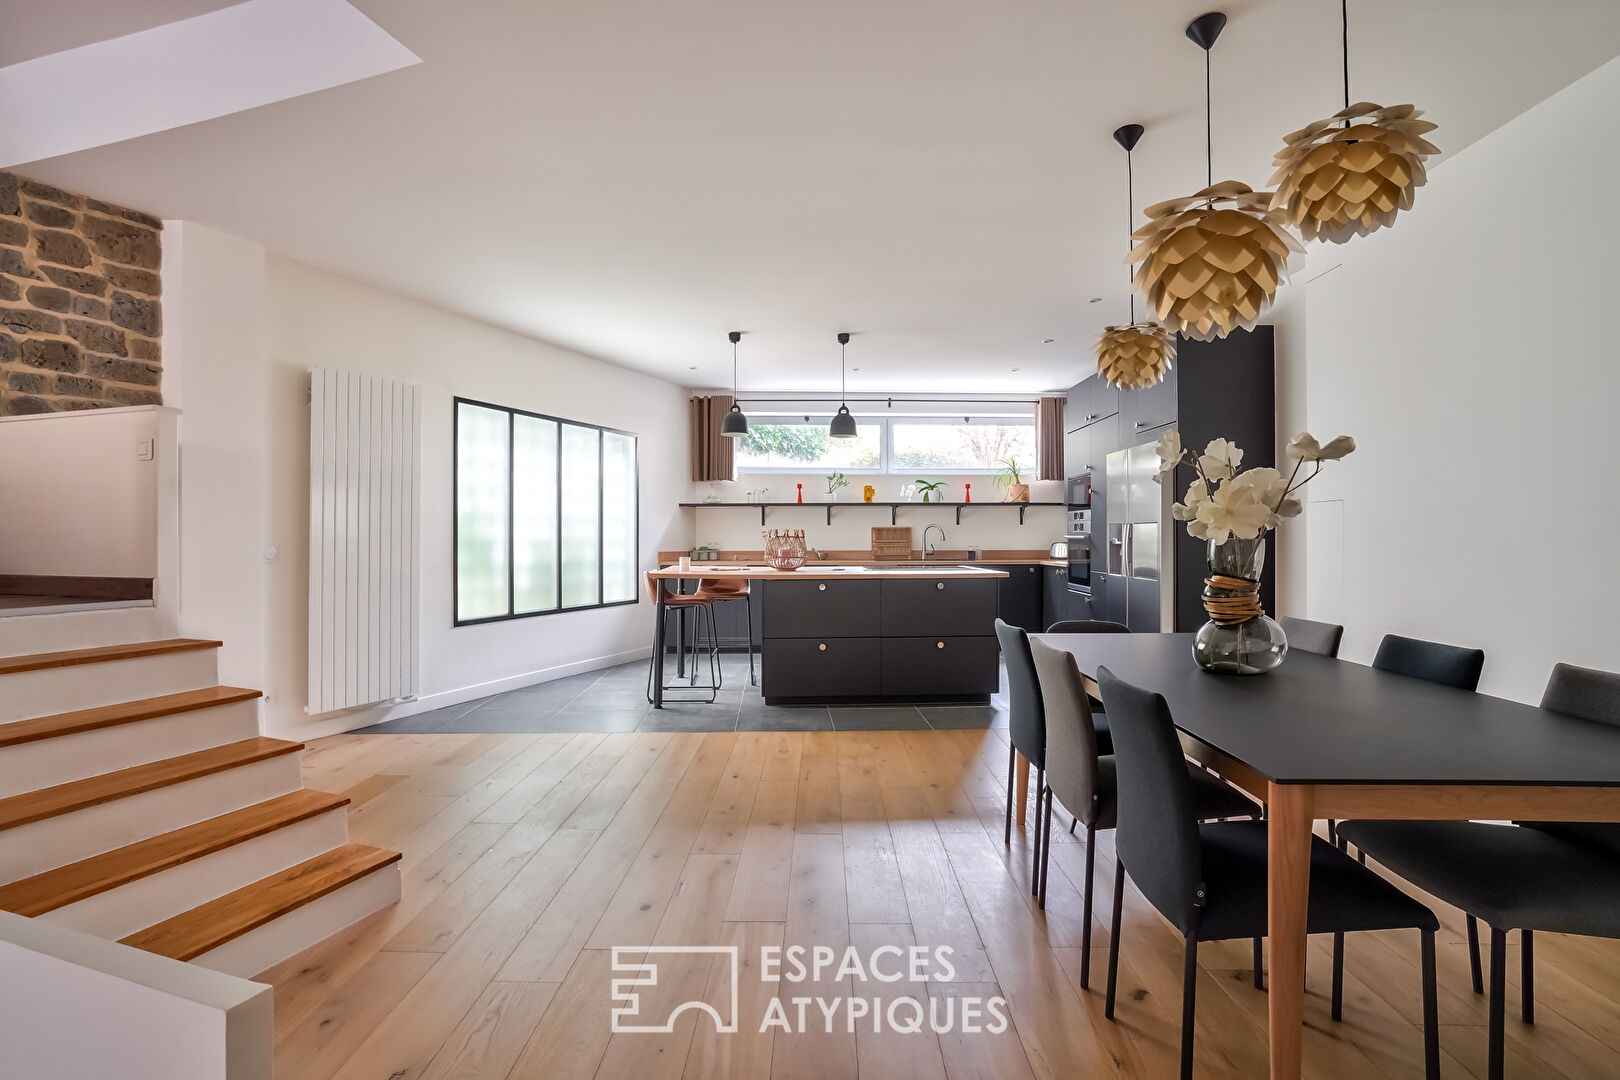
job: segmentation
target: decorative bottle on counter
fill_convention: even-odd
[[[801,483],[796,484],[797,492],[797,503],[802,504],[803,502],[802,492],[803,484]]]
[[[967,483],[965,486],[965,492],[964,501],[967,503],[971,503],[971,483]]]

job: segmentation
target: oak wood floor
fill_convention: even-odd
[[[306,785],[350,796],[353,840],[403,851],[403,901],[263,975],[276,989],[276,1077],[288,1080],[469,1080],[473,1078],[1066,1078],[1175,1076],[1179,1036],[1181,942],[1127,882],[1117,1023],[1101,1015],[1114,863],[1111,833],[1099,836],[1090,992],[1079,990],[1084,845],[1056,827],[1047,911],[1032,904],[1027,837],[1002,846],[1007,747],[1005,730],[883,732],[341,735],[309,744]],[[953,982],[783,985],[781,994],[920,999],[1003,996],[1012,1025],[1002,1033],[873,1033],[865,1019],[851,1035],[840,1012],[830,1035],[815,1022],[805,1035],[754,1031],[775,985],[761,981],[749,958],[763,945],[952,946]],[[1343,1023],[1328,1017],[1329,942],[1311,942],[1304,1060],[1308,1077],[1359,1080],[1422,1076],[1417,935],[1393,933],[1349,936]],[[1537,1024],[1517,1020],[1517,937],[1509,949],[1508,1075],[1577,1080],[1620,1073],[1620,943],[1543,934],[1537,939]],[[720,1036],[709,1018],[686,1011],[669,1034],[610,1034],[610,947],[652,944],[740,944],[748,967],[740,983],[741,1032]],[[1266,996],[1252,987],[1247,941],[1202,946],[1197,1025],[1199,1078],[1252,1078],[1266,1075]],[[1442,924],[1439,966],[1444,1075],[1484,1076],[1486,1001],[1470,992],[1461,914],[1435,903]],[[644,1014],[689,998],[721,1002],[726,992],[723,961],[664,956],[658,986],[644,989]]]

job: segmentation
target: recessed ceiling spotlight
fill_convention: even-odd
[[[1096,304],[1102,301],[1102,297],[1094,297],[1089,299],[1088,303]]]
[[[1011,372],[1016,373],[1020,371],[1021,369],[1017,367],[1014,367],[1010,369]]]
[[[693,371],[698,370],[697,366],[695,365],[690,365],[688,369]]]
[[[1042,344],[1048,345],[1054,343],[1054,339],[1043,339]]]

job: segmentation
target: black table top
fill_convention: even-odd
[[[1192,656],[1193,634],[1047,634],[1035,638],[1074,655],[1081,672],[1094,677],[1098,667],[1106,667],[1117,677],[1165,696],[1178,728],[1280,783],[1349,784],[1496,784],[1620,786],[1620,728],[1299,651],[1291,651],[1278,669],[1257,677],[1214,674],[1199,669]]]

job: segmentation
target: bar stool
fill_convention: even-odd
[[[670,583],[662,579],[654,579],[649,571],[643,576],[647,592],[657,613],[661,590],[665,611],[692,611],[699,624],[707,616],[709,629],[710,684],[704,685],[698,684],[696,663],[698,651],[697,630],[695,625],[691,645],[691,674],[689,682],[662,686],[663,692],[695,690],[708,692],[708,698],[679,699],[693,703],[714,703],[721,683],[718,665],[718,637],[714,625],[713,598],[700,588],[696,593],[684,594],[670,588]],[[660,658],[656,650],[649,662],[647,700],[653,701],[653,681],[658,670]],[[655,627],[654,641],[661,639]]]
[[[745,640],[749,661],[749,685],[757,685],[752,634],[752,616],[750,583],[747,578],[701,578],[697,595],[708,597],[712,604],[742,601],[746,608],[746,633]],[[718,641],[711,636],[710,647],[718,649]],[[715,624],[711,611],[710,627],[712,632]]]

